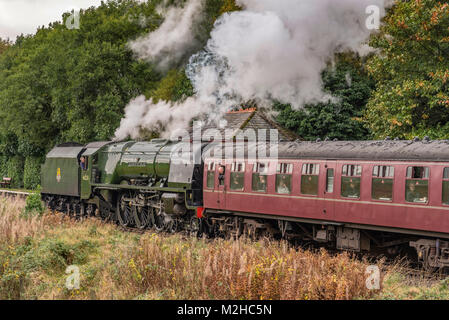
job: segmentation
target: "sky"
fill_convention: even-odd
[[[15,40],[16,36],[22,34],[30,34],[35,33],[38,27],[43,25],[47,27],[50,22],[61,21],[63,13],[75,9],[77,10],[99,5],[102,0],[0,0],[0,38]]]

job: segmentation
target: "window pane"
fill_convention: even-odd
[[[276,177],[276,192],[278,193],[285,194],[289,194],[291,191],[291,175],[287,174],[277,174]]]
[[[406,192],[405,197],[407,202],[424,203],[426,203],[428,198],[428,181],[426,180],[406,180]]]
[[[265,173],[267,167],[265,163],[256,163],[253,167],[253,172],[261,173]]]
[[[252,190],[258,192],[266,192],[267,182],[267,177],[268,176],[257,173],[253,173],[252,178]]]
[[[326,182],[326,192],[331,193],[333,192],[334,180],[334,169],[327,169]]]
[[[362,170],[361,166],[359,165],[344,165],[342,169],[342,175],[345,176],[361,176]]]
[[[342,197],[353,198],[359,198],[360,196],[360,178],[348,177],[342,177],[341,189],[341,193]]]
[[[245,164],[242,162],[233,162],[231,166],[231,171],[237,172],[241,172],[245,171]]]
[[[318,175],[319,173],[319,164],[303,164],[302,170],[302,174],[314,175]]]
[[[230,185],[230,189],[233,190],[243,190],[244,184],[244,173],[242,172],[231,172],[230,179],[231,177]]]
[[[393,188],[393,179],[372,178],[372,199],[383,200],[392,200]]]
[[[448,205],[449,205],[449,181],[443,181],[443,186],[442,199],[442,203]]]
[[[429,176],[429,168],[427,167],[408,167],[407,170],[407,178],[416,179],[427,179]]]
[[[373,169],[373,177],[394,178],[394,167],[390,166],[374,166]]]
[[[208,171],[207,174],[207,188],[212,189],[214,188],[215,174],[215,172],[213,171]]]
[[[292,164],[284,163],[278,163],[277,168],[277,173],[286,174],[291,174],[292,172]]]
[[[301,178],[301,192],[302,194],[311,195],[317,195],[318,193],[318,177],[320,176],[314,175],[302,175]]]
[[[443,177],[443,179],[449,179],[449,168],[444,168]]]

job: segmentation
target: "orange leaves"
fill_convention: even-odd
[[[399,28],[406,29],[408,29],[408,27],[403,20],[399,20],[397,24]]]
[[[442,16],[442,15],[447,14],[449,13],[449,7],[448,3],[441,4],[443,3],[439,2],[437,6],[433,9],[433,11],[431,19],[431,24],[435,25],[438,24]]]

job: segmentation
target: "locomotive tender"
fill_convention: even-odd
[[[158,231],[170,231],[185,230],[193,234],[237,237],[243,234],[253,237],[264,235],[294,240],[319,242],[338,249],[358,251],[385,249],[392,254],[411,247],[415,249],[419,259],[428,268],[449,266],[449,141],[420,140],[279,142],[277,159],[257,154],[259,145],[233,144],[234,159],[224,159],[226,144],[201,142],[199,148],[189,148],[189,143],[155,139],[148,142],[95,142],[85,145],[70,143],[58,145],[49,152],[42,167],[42,198],[49,208],[81,216],[99,215],[122,226],[142,229],[154,228]],[[195,157],[201,161],[178,161],[179,158],[191,160]]]

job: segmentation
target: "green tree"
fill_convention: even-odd
[[[97,8],[92,8],[82,11],[80,17],[80,29],[68,30],[64,23],[52,23],[48,27],[39,29],[35,35],[19,37],[14,45],[0,56],[0,126],[4,132],[11,132],[20,139],[42,150],[47,150],[57,143],[65,141],[74,141],[85,143],[89,141],[109,139],[117,128],[123,115],[124,108],[130,99],[154,87],[162,76],[147,63],[136,60],[127,45],[128,41],[157,28],[160,18],[154,9],[159,1],[152,1],[145,3],[129,0],[104,2]],[[142,18],[147,22],[144,26],[141,22]]]
[[[9,40],[3,40],[1,37],[0,39],[0,55],[8,48],[9,48],[11,44]]]
[[[280,110],[276,120],[285,127],[295,132],[302,138],[306,140],[314,140],[318,138],[323,139],[327,137],[332,139],[349,140],[361,140],[370,138],[370,134],[361,121],[362,113],[372,90],[374,86],[373,80],[368,76],[363,68],[361,59],[352,54],[343,54],[337,57],[337,63],[334,68],[330,67],[322,73],[322,77],[325,91],[331,94],[339,100],[337,102],[333,102],[310,104],[299,110],[293,110],[289,105],[275,104],[275,109]]]
[[[376,81],[376,89],[369,101],[365,114],[365,121],[372,131],[375,137],[380,138],[387,136],[405,138],[409,139],[415,136],[428,136],[432,138],[449,138],[449,25],[449,3],[432,0],[418,0],[416,1],[398,1],[389,11],[379,32],[370,39],[370,45],[379,50],[379,54],[374,55],[367,65],[367,69]]]
[[[42,157],[34,157],[30,156],[25,159],[24,166],[24,171],[23,182],[24,188],[29,189],[36,189],[40,182],[41,164],[43,161]]]

